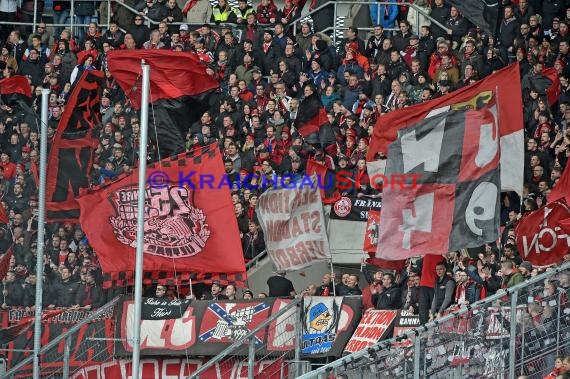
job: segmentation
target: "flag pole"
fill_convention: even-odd
[[[139,145],[138,195],[137,208],[137,237],[136,252],[135,275],[134,312],[133,338],[132,371],[132,378],[139,379],[140,353],[140,330],[142,306],[142,289],[143,267],[144,241],[144,228],[145,202],[147,151],[148,127],[149,96],[150,86],[149,80],[150,74],[150,66],[141,61],[142,69],[141,110],[141,131]]]
[[[47,163],[47,146],[48,110],[50,89],[42,89],[41,98],[41,116],[40,157],[39,192],[37,244],[36,261],[36,277],[35,300],[34,346],[33,371],[33,379],[40,379],[40,357],[42,326],[41,327],[42,309],[44,254],[46,199],[46,185]]]
[[[336,287],[334,277],[334,271],[332,257],[329,262],[330,266],[331,274],[331,279],[333,290],[333,296],[336,297]]]

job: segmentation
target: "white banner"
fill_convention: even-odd
[[[326,227],[320,193],[316,177],[306,178],[292,189],[287,188],[267,191],[259,197],[256,211],[261,226],[263,230],[268,252],[278,270],[295,270],[304,268],[318,261],[328,260],[331,258],[326,233]]]

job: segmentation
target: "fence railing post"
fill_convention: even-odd
[[[301,366],[300,362],[301,358],[302,330],[301,326],[302,324],[302,320],[301,316],[302,306],[298,305],[295,312],[295,348],[294,352],[295,368],[295,377],[297,377],[304,373],[299,372]]]
[[[63,373],[62,375],[63,379],[67,379],[69,378],[70,370],[69,363],[70,365],[71,345],[71,339],[72,338],[68,337],[65,340],[64,345],[63,366]]]
[[[416,332],[414,343],[414,365],[413,363],[414,371],[413,378],[416,379],[420,379],[420,372],[421,340],[421,334],[420,332]],[[425,372],[424,370],[424,374],[425,376]]]
[[[518,288],[511,295],[511,299],[510,306],[511,304],[510,323],[510,327],[509,350],[509,378],[513,379],[515,378],[516,348],[516,343],[517,335],[516,331],[517,321],[517,315],[518,293]]]
[[[559,353],[560,333],[560,329],[561,309],[561,298],[562,292],[558,292],[557,307],[557,315],[556,313],[557,325],[556,330],[558,331],[556,334],[556,351],[557,357]]]
[[[521,376],[524,375],[524,353],[525,339],[526,327],[524,322],[522,323],[521,338],[521,350],[520,369],[520,374]]]
[[[249,344],[248,363],[248,379],[254,379],[255,373],[254,374],[255,364],[255,335],[252,335],[249,340]]]

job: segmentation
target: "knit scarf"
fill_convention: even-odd
[[[182,11],[182,12],[185,16],[195,5],[197,5],[200,0],[189,0]]]

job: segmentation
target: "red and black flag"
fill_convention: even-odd
[[[312,159],[308,159],[306,170],[307,175],[316,175],[320,189],[322,202],[325,204],[333,204],[340,199],[340,194],[337,185],[335,172],[323,164]]]
[[[501,155],[499,125],[495,104],[479,110],[448,111],[421,121],[399,132],[397,140],[389,145],[385,177],[392,178],[405,173],[408,177],[404,186],[386,186],[383,191],[382,206],[382,221],[380,225],[376,257],[389,260],[401,260],[420,255],[433,254],[479,246],[497,239],[500,222],[500,166],[499,162]]]
[[[103,78],[103,72],[94,70],[84,72],[72,92],[58,125],[55,138],[50,149],[48,160],[49,171],[47,175],[46,196],[47,217],[50,222],[59,221],[67,221],[76,222],[79,217],[79,206],[76,200],[82,190],[89,188],[89,177],[93,151],[97,144],[97,139],[93,134],[93,129],[100,124],[100,98],[99,93]]]
[[[26,316],[21,319],[13,325],[0,329],[0,345],[8,344],[9,343],[28,331],[34,324],[35,316]],[[66,311],[66,309],[61,309],[57,310],[49,310],[42,312],[41,322],[46,322],[50,319]]]
[[[115,78],[135,108],[139,110],[141,105],[142,73],[141,62],[143,61],[150,66],[150,101],[153,107],[149,112],[149,128],[156,128],[156,136],[161,156],[165,157],[180,153],[185,150],[185,137],[188,130],[194,121],[198,120],[202,113],[208,109],[208,98],[213,89],[219,88],[219,83],[205,71],[207,66],[200,62],[195,54],[168,51],[164,50],[138,50],[134,51],[114,50],[108,54],[108,65]],[[155,133],[150,133],[151,138],[155,138]]]
[[[188,284],[188,280],[206,282],[214,280],[243,284],[247,278],[237,221],[231,203],[229,186],[218,147],[214,144],[148,165],[145,207],[144,244],[144,272],[143,279],[144,283]],[[81,225],[98,256],[104,276],[104,287],[132,284],[135,270],[138,186],[136,174],[122,177],[78,199],[81,209]]]
[[[299,111],[295,120],[295,126],[299,133],[305,140],[307,143],[314,144],[320,144],[322,149],[335,142],[334,132],[330,123],[329,123],[326,111],[319,97],[315,92],[302,101],[299,107]]]
[[[0,80],[0,99],[3,104],[11,106],[24,104],[30,106],[32,94],[30,84],[28,80],[25,76],[19,75]]]

